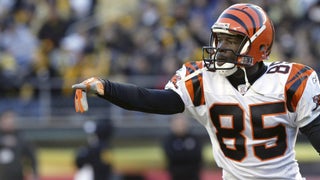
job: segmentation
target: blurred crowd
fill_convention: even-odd
[[[300,62],[311,66],[319,72],[320,42],[320,0],[268,0],[264,1],[254,0],[249,1],[223,0],[127,0],[120,1],[103,0],[0,0],[0,91],[1,97],[19,97],[26,100],[38,97],[39,90],[49,88],[54,95],[72,96],[71,84],[92,76],[98,76],[107,78],[117,76],[149,76],[153,75],[163,77],[155,87],[162,87],[166,82],[183,63],[188,60],[201,60],[202,46],[208,45],[211,26],[223,9],[236,2],[251,2],[260,5],[270,14],[276,29],[276,39],[270,60],[282,60]]]

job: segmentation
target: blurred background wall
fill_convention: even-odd
[[[116,81],[133,83],[143,87],[162,88],[181,65],[187,60],[201,60],[201,48],[209,42],[211,26],[223,9],[239,1],[233,0],[226,1],[221,0],[72,0],[0,0],[0,112],[12,108],[18,115],[18,126],[29,140],[35,144],[38,150],[40,173],[42,177],[49,178],[60,173],[62,178],[70,179],[75,171],[73,163],[74,150],[86,142],[87,136],[83,128],[84,123],[103,117],[110,118],[115,125],[114,144],[117,170],[130,169],[130,157],[133,164],[138,161],[148,169],[163,169],[164,161],[159,146],[159,141],[168,131],[170,116],[157,115],[126,111],[95,97],[89,98],[90,111],[85,114],[76,114],[73,105],[73,93],[71,85],[91,76],[97,76]],[[276,36],[270,61],[279,60],[300,62],[309,65],[319,72],[320,42],[320,0],[285,0],[243,1],[259,4],[268,12],[274,23],[276,30]],[[311,149],[311,157],[299,152],[298,155],[302,162],[310,162],[310,167],[301,169],[314,169],[314,163],[319,163],[317,154]],[[205,144],[209,144],[206,131],[194,120],[191,125],[195,133],[202,137]],[[214,166],[209,146],[205,151],[208,167],[214,170]],[[304,151],[309,148],[303,137],[299,137],[298,146]],[[130,156],[127,160],[124,154]],[[134,155],[129,153],[139,153]]]

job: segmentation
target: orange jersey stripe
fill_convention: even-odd
[[[194,105],[197,106],[205,104],[203,88],[203,83],[202,74],[200,74],[198,75],[193,77],[185,82],[186,87],[190,97]],[[191,74],[197,70],[202,68],[203,66],[203,65],[201,61],[197,61],[195,62],[189,62],[185,64],[186,70],[186,76]]]
[[[290,112],[294,112],[299,101],[303,93],[307,83],[308,78],[313,71],[310,67],[300,64],[293,64],[292,69],[285,86],[285,89],[287,101],[287,105],[288,109]]]

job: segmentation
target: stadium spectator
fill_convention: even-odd
[[[28,23],[32,16],[28,16],[28,14],[32,14],[28,11],[32,11],[28,8],[20,8],[14,12],[13,17],[7,19],[5,29],[1,32],[0,45],[5,51],[9,53],[13,56],[17,66],[19,76],[17,80],[23,80],[24,76],[27,75],[30,70],[32,63],[33,57],[36,52],[38,45],[38,40],[31,30]]]
[[[163,144],[163,148],[164,150],[167,163],[167,167],[171,180],[200,180],[201,175],[202,161],[202,143],[199,138],[194,134],[190,130],[188,118],[181,114],[173,116],[170,128],[171,130],[169,135],[165,137]]]
[[[43,23],[41,24],[37,33],[37,36],[42,45],[47,53],[49,53],[52,51],[56,50],[61,47],[60,46],[61,41],[66,34],[69,26],[70,26],[72,20],[64,19],[59,13],[55,3],[53,3],[49,8],[47,17],[45,19]]]
[[[95,123],[91,121],[85,124],[84,129],[89,134],[88,139],[88,144],[80,148],[76,154],[75,161],[76,166],[79,170],[87,168],[92,169],[92,173],[93,177],[85,180],[111,180],[113,176],[112,162],[111,147],[111,143],[110,141],[112,137],[113,130],[113,126],[111,120],[103,118],[96,121]],[[78,172],[76,176],[75,180],[83,179]]]
[[[317,73],[310,67],[304,64],[279,61],[273,62],[267,61],[271,52],[275,34],[273,24],[267,13],[258,5],[244,3],[242,4],[234,4],[223,11],[212,27],[209,45],[203,47],[202,61],[194,61],[186,62],[176,73],[162,90],[139,87],[131,84],[119,83],[94,77],[72,86],[76,90],[75,99],[76,112],[85,112],[87,108],[86,94],[83,92],[93,93],[106,100],[125,109],[158,114],[173,114],[185,112],[195,118],[206,128],[211,140],[214,158],[219,167],[223,169],[223,179],[304,179],[301,174],[295,156],[294,148],[298,131],[305,135],[319,154],[320,152],[320,87]]]
[[[38,174],[36,154],[34,147],[31,143],[24,139],[22,135],[16,127],[16,116],[15,111],[7,110],[1,113],[0,122],[0,180],[38,180]]]

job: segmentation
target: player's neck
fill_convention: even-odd
[[[247,68],[246,69],[247,76],[248,80],[251,85],[260,77],[263,75],[267,68],[266,67],[263,62],[260,62],[251,67]],[[232,75],[227,77],[231,84],[236,88],[241,84],[245,84],[244,72],[240,68]]]

